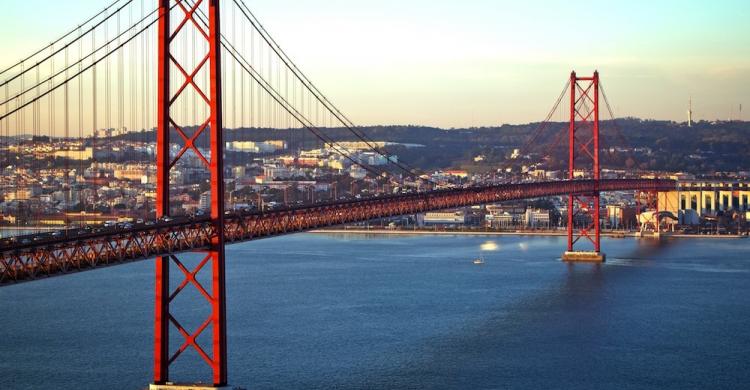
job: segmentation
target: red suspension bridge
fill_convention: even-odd
[[[566,137],[559,134],[553,146],[567,138],[569,180],[518,184],[502,183],[442,189],[419,171],[395,158],[348,119],[312,83],[279,46],[241,0],[160,0],[152,11],[132,0],[118,0],[77,28],[32,55],[2,71],[0,124],[6,157],[17,156],[22,145],[13,141],[31,126],[34,139],[47,137],[63,147],[66,193],[86,191],[85,185],[97,186],[97,180],[82,180],[82,160],[96,160],[96,150],[111,148],[117,139],[86,134],[86,129],[140,127],[147,130],[155,120],[155,215],[153,221],[122,227],[94,230],[81,226],[49,235],[3,242],[0,246],[0,286],[155,257],[154,387],[172,382],[168,369],[184,351],[193,348],[211,368],[213,387],[228,383],[225,293],[225,244],[276,236],[328,226],[458,207],[549,196],[568,196],[568,245],[563,259],[604,260],[600,244],[600,191],[668,191],[676,188],[674,180],[600,179],[600,76],[580,77],[573,73],[553,111],[569,91],[569,123]],[[401,186],[408,181],[421,183],[418,191],[355,199],[353,188],[349,198],[299,205],[290,203],[273,210],[230,211],[225,200],[225,145],[229,129],[286,129],[291,150],[324,144],[352,165],[366,172],[369,182]],[[210,212],[206,215],[180,215],[172,206],[176,194],[190,186],[174,183],[184,172],[207,171]],[[171,310],[170,302],[190,284],[198,290],[212,312],[197,329],[185,329]],[[383,165],[367,164],[348,150],[337,135],[343,132],[388,162]],[[179,259],[180,252],[203,252],[204,257],[192,271]],[[524,149],[536,145],[552,113],[528,139]],[[206,350],[195,341],[202,333],[211,331],[211,350]],[[201,285],[195,277],[202,269],[212,274],[210,287]],[[185,279],[178,287],[170,285],[170,274],[176,268]],[[169,348],[175,329],[183,339],[177,351]],[[87,145],[93,152],[85,158],[69,158],[76,153],[85,154]],[[577,227],[575,219],[583,214],[586,225]],[[577,250],[584,243],[590,241],[591,251]],[[43,160],[36,168],[39,172],[50,167]],[[143,154],[132,154],[132,161],[144,158]],[[233,23],[223,29],[226,19]]]

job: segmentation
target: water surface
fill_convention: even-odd
[[[306,388],[429,389],[661,389],[750,388],[750,242],[741,239],[650,241],[627,239],[603,239],[609,261],[604,265],[567,265],[557,260],[564,247],[563,237],[402,236],[392,237],[333,236],[302,234],[228,246],[227,254],[229,365],[231,383],[254,389]],[[8,287],[0,288],[0,389],[141,389],[150,381],[153,322],[153,262],[147,261]],[[201,296],[192,288],[174,301],[176,318],[189,329],[197,328],[209,311]],[[210,378],[198,355],[190,349],[172,370],[176,378]],[[498,250],[482,252],[486,263],[478,267],[471,262],[492,241]],[[210,354],[210,330],[198,339]],[[182,280],[178,268],[172,268],[174,286]],[[195,265],[197,258],[181,256],[188,265]],[[198,278],[208,286],[205,272]],[[175,337],[173,349],[182,341]]]

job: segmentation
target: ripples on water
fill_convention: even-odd
[[[405,236],[392,237],[328,236],[303,234],[228,246],[229,363],[231,383],[252,388],[482,389],[499,388],[633,389],[750,388],[750,282],[750,242],[746,240],[680,240],[655,242],[606,238],[603,243],[609,261],[606,265],[564,264],[558,260],[565,243],[558,237]],[[142,262],[0,289],[3,312],[0,318],[0,389],[30,388],[135,389],[145,386],[150,376],[153,303],[152,262]],[[187,304],[203,299],[193,291],[174,302],[178,319],[191,329],[197,326],[208,311]],[[173,370],[177,378],[208,378],[195,353],[182,356]],[[480,266],[471,263],[481,253],[486,263]],[[208,332],[198,341],[208,346]],[[181,282],[175,268],[173,284]],[[207,285],[206,274],[198,278]]]

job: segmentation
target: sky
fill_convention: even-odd
[[[524,123],[543,120],[573,69],[583,76],[598,70],[616,115],[685,121],[688,99],[692,96],[694,119],[737,119],[740,103],[745,106],[742,119],[750,119],[750,0],[679,1],[625,1],[385,0],[244,0],[277,41],[316,85],[358,125],[414,124],[447,127],[489,126],[507,123]],[[0,66],[5,66],[54,39],[105,6],[108,0],[23,0],[0,0]],[[562,111],[555,119],[565,120]]]

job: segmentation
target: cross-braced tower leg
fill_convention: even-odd
[[[219,0],[159,0],[158,84],[157,145],[157,218],[170,216],[170,172],[187,151],[192,151],[210,173],[211,203],[210,214],[212,225],[209,249],[202,252],[202,260],[192,270],[176,256],[161,256],[156,259],[156,272],[154,360],[154,383],[152,389],[170,388],[173,381],[169,373],[170,365],[187,349],[193,349],[212,370],[211,387],[218,387],[227,385],[227,360],[224,232],[223,144],[222,134]],[[210,308],[210,313],[196,329],[187,329],[180,321],[170,304],[186,288],[195,288]],[[209,116],[198,127],[192,135],[187,134],[189,123],[180,123],[169,111],[175,101],[187,90],[192,90],[208,107]],[[186,30],[186,25],[196,29],[207,40],[208,52],[196,61],[193,70],[192,61],[179,62],[173,51],[173,40]],[[210,155],[206,156],[196,147],[196,138],[207,132],[210,139]],[[170,268],[177,268],[184,279],[175,289],[170,285]],[[182,147],[174,158],[170,153],[170,132],[177,133],[180,139],[173,140]],[[196,76],[200,71],[208,72],[209,86],[203,90],[196,81]],[[205,348],[198,343],[198,337],[205,332],[211,332],[211,349]],[[211,272],[210,287],[204,287],[196,277],[200,271]],[[170,329],[177,330],[180,347],[174,351],[170,350]],[[170,72],[182,76],[175,94],[171,88]],[[201,7],[207,11],[208,27],[199,21],[196,12]],[[179,15],[175,29],[171,23],[172,13]]]

